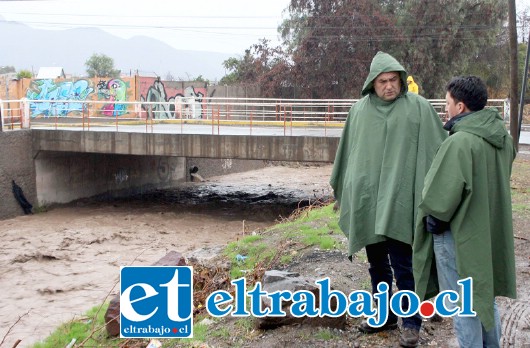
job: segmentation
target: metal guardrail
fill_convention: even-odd
[[[129,125],[145,126],[145,132],[152,132],[154,125],[170,123],[180,124],[182,128],[186,124],[204,124],[212,126],[212,133],[221,126],[234,125],[248,127],[271,126],[287,128],[299,126],[332,127],[342,127],[350,108],[359,99],[282,99],[248,98],[203,98],[184,98],[163,102],[122,102],[63,100],[26,100],[28,99],[0,101],[1,129],[6,131],[27,128],[45,128],[78,127],[84,130],[89,130],[95,126],[114,127],[116,131],[120,131],[120,126]],[[445,99],[440,99],[429,100],[441,118],[445,122]],[[488,107],[497,107],[503,115],[506,107],[504,100],[494,99],[488,101]]]

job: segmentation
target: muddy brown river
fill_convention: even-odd
[[[81,317],[83,313],[117,293],[120,265],[150,265],[173,249],[187,256],[196,255],[205,258],[216,253],[223,245],[255,230],[265,228],[283,216],[287,216],[300,204],[305,205],[315,200],[330,197],[331,193],[328,183],[331,172],[331,165],[321,166],[278,166],[213,178],[201,183],[188,183],[178,190],[158,191],[126,199],[107,201],[86,200],[52,209],[46,212],[1,221],[0,286],[4,293],[0,298],[0,342],[4,340],[2,347],[11,347],[18,339],[22,340],[19,347],[27,347],[44,338],[61,323]]]

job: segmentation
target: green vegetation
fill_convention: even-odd
[[[268,246],[261,242],[262,236],[247,236],[239,241],[230,243],[225,250],[225,254],[232,262],[232,266],[230,274],[233,279],[241,277],[246,273],[252,270],[256,264],[266,261],[270,261],[272,257],[276,254],[273,250],[272,246]]]
[[[309,245],[316,245],[325,250],[334,248],[336,242],[334,238],[327,235],[328,231],[326,227],[320,228],[314,228],[307,226],[303,226],[300,231],[304,235],[303,240],[304,244]]]
[[[332,331],[328,328],[325,328],[318,330],[315,336],[320,339],[325,340],[330,340],[335,338],[335,336]]]
[[[333,205],[328,205],[321,208],[302,210],[291,218],[275,226],[263,234],[273,238],[273,242],[264,243],[264,235],[254,235],[245,237],[238,241],[230,243],[225,250],[225,255],[232,263],[230,274],[233,280],[256,270],[256,267],[262,267],[274,264],[286,264],[292,261],[292,255],[281,252],[288,246],[298,245],[301,250],[307,247],[318,247],[324,250],[337,249],[337,239],[332,235],[342,233],[337,223],[337,213],[333,211]]]
[[[280,263],[283,264],[288,264],[288,263],[292,262],[293,258],[293,256],[291,255],[282,255],[280,259]]]
[[[242,329],[247,333],[252,331],[254,327],[253,322],[253,320],[248,318],[239,318],[236,322],[236,326],[237,326]]]
[[[509,81],[508,60],[509,53],[506,29],[507,12],[507,2],[494,0],[476,1],[447,1],[442,12],[438,1],[426,0],[405,0],[401,1],[373,0],[342,1],[338,0],[300,0],[291,2],[278,29],[282,43],[276,47],[272,46],[269,40],[261,39],[236,57],[232,57],[222,62],[227,72],[220,84],[259,84],[263,97],[324,98],[358,98],[367,75],[369,63],[378,50],[390,53],[416,78],[420,86],[420,93],[428,98],[439,98],[446,94],[442,87],[454,75],[480,74],[497,97],[506,96]],[[520,26],[526,19],[519,18]]]
[[[48,211],[48,206],[44,205],[33,206],[33,212],[34,214],[43,213]]]
[[[102,306],[96,306],[91,309],[83,316],[79,318],[75,318],[71,321],[62,325],[43,341],[35,344],[33,348],[49,348],[64,347],[70,343],[73,339],[76,339],[76,346],[84,342],[83,346],[98,346],[105,340],[105,347],[116,347],[120,344],[116,339],[110,340],[106,339],[107,334],[105,328],[104,315],[109,304],[105,304]]]
[[[513,212],[523,213],[524,212],[530,212],[530,206],[527,202],[527,204],[513,204],[512,207]]]
[[[31,71],[27,70],[20,70],[17,74],[17,79],[28,78],[33,78],[33,73]]]
[[[119,77],[121,71],[114,68],[114,60],[104,54],[93,54],[85,63],[87,73],[89,77],[112,77],[114,78]]]
[[[527,175],[530,171],[530,161],[521,159],[515,161],[513,165],[512,174],[512,180],[511,184],[512,190],[512,209],[514,214],[519,214],[525,216],[530,214],[530,187],[526,179]]]

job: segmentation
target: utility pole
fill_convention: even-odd
[[[529,39],[527,45],[527,49],[525,61],[525,66],[523,74],[523,79],[521,93],[518,118],[518,129],[517,134],[519,140],[521,130],[525,101],[525,96],[527,88],[527,83],[529,63],[530,47],[530,32],[529,35]]]
[[[510,79],[510,90],[509,94],[510,104],[510,133],[513,139],[517,152],[519,147],[518,120],[518,108],[519,106],[517,102],[518,90],[518,64],[517,59],[518,52],[517,41],[516,18],[516,13],[515,0],[508,0],[508,17],[509,33]]]

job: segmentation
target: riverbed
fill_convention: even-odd
[[[109,201],[85,200],[53,208],[48,211],[1,221],[0,286],[4,293],[0,298],[0,342],[5,339],[3,346],[11,348],[17,339],[23,340],[18,347],[27,347],[44,338],[62,323],[82,316],[84,312],[118,293],[119,266],[152,264],[174,249],[187,257],[197,255],[204,257],[215,254],[226,244],[254,231],[270,226],[300,205],[306,205],[318,199],[325,200],[331,196],[331,190],[328,183],[332,165],[318,166],[288,165],[267,167],[263,169],[211,178],[204,182],[190,182],[175,190],[157,191],[129,198]]]

